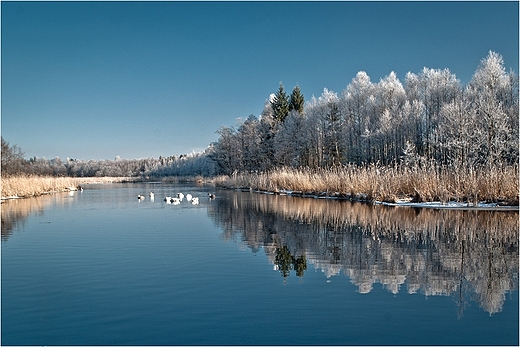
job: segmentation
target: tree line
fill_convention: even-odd
[[[138,177],[169,176],[189,176],[193,175],[212,176],[216,174],[214,161],[207,155],[208,150],[201,152],[195,152],[178,156],[173,156],[154,158],[132,159],[123,159],[118,156],[113,160],[85,160],[69,158],[63,160],[58,157],[51,159],[33,157],[29,159],[24,159],[24,152],[16,145],[10,145],[2,136],[1,169],[2,175],[16,175],[21,174],[36,175],[82,177]]]
[[[404,86],[393,71],[377,83],[372,82],[366,72],[360,71],[340,94],[325,88],[321,96],[305,102],[298,85],[293,90],[291,95],[287,95],[281,82],[278,91],[271,95],[259,117],[251,115],[234,127],[222,127],[218,130],[219,138],[213,145],[210,155],[217,164],[217,172],[225,174],[236,172],[262,172],[280,166],[290,167],[325,168],[350,164],[363,165],[371,163],[379,163],[383,165],[421,165],[426,162],[458,168],[480,168],[513,165],[518,162],[518,75],[511,71],[505,72],[503,58],[495,52],[490,52],[482,61],[466,87],[448,70],[424,68],[420,73],[406,73]]]

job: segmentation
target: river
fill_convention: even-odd
[[[2,205],[2,302],[1,345],[515,345],[519,344],[518,275],[519,261],[518,212],[442,210],[379,206],[326,199],[317,199],[224,190],[197,184],[90,184],[82,191],[5,201]],[[168,204],[162,200],[180,192],[200,198],[198,205],[184,200],[179,204]],[[153,200],[147,195],[151,190],[156,194]]]

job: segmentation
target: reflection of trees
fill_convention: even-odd
[[[307,268],[307,263],[305,255],[303,254],[297,257],[293,256],[286,245],[285,245],[280,248],[276,248],[274,263],[275,264],[275,268],[279,270],[284,278],[284,282],[289,275],[291,270],[295,270],[297,276],[301,278]]]
[[[308,263],[323,270],[327,277],[338,275],[343,271],[358,287],[360,293],[369,293],[375,282],[393,293],[398,293],[406,282],[407,293],[421,293],[425,295],[452,295],[463,311],[466,300],[476,300],[485,311],[491,314],[501,311],[507,292],[518,289],[518,212],[502,212],[393,208],[322,199],[308,199],[286,196],[241,193],[222,191],[215,204],[211,204],[209,212],[224,231],[224,238],[229,239],[240,236],[253,251],[263,248],[271,261],[284,277],[291,270],[296,270],[294,260],[301,256],[306,265],[296,271],[302,275]]]

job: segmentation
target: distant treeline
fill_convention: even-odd
[[[14,175],[21,174],[55,176],[84,177],[130,177],[163,176],[189,176],[193,175],[210,176],[216,175],[215,164],[212,159],[208,156],[207,151],[176,156],[139,159],[122,159],[117,157],[113,160],[82,160],[67,158],[63,160],[58,157],[51,159],[33,157],[27,160],[23,156],[23,151],[16,145],[12,146],[2,138],[2,175]]]
[[[364,166],[370,164],[416,167],[433,165],[458,170],[499,168],[518,164],[519,155],[519,86],[517,73],[505,71],[503,58],[495,52],[489,52],[488,56],[482,60],[470,82],[465,86],[447,69],[442,70],[425,68],[418,74],[407,72],[403,86],[393,71],[377,83],[373,83],[365,72],[360,71],[340,94],[324,89],[322,95],[306,102],[298,86],[288,96],[281,82],[278,91],[269,97],[260,116],[251,115],[234,126],[220,128],[217,132],[220,136],[206,151],[187,155],[140,159],[90,160],[30,158],[24,159],[21,149],[2,140],[2,174],[26,173],[30,174],[80,177],[101,176],[145,176],[196,175],[209,176],[242,172],[263,172],[282,167],[317,169],[355,165]]]

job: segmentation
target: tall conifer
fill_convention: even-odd
[[[289,112],[293,110],[297,111],[300,115],[303,114],[304,104],[304,97],[298,85],[296,85],[293,90],[289,100]]]
[[[274,96],[270,102],[273,111],[274,117],[279,123],[283,123],[289,112],[289,98],[286,94],[283,86],[280,82],[279,90],[274,94]]]

